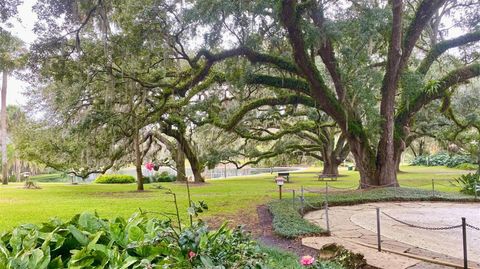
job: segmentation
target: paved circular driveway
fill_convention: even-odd
[[[389,202],[387,203],[375,203],[352,206],[331,207],[329,212],[330,224],[332,235],[341,238],[358,240],[370,244],[376,244],[376,208],[394,217],[411,224],[430,227],[452,226],[461,224],[461,217],[466,217],[467,223],[480,228],[480,203],[415,202]],[[447,230],[427,230],[410,227],[395,221],[381,214],[381,232],[386,245],[398,250],[408,252],[412,248],[417,248],[417,253],[424,250],[443,255],[433,255],[433,258],[452,257],[459,260],[463,258],[462,243],[462,228]],[[480,231],[468,228],[467,233],[468,257],[470,261],[480,263]],[[306,219],[325,228],[325,218],[323,209],[306,214]],[[425,256],[432,256],[431,253]]]

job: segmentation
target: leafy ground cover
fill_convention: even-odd
[[[146,192],[140,193],[135,191],[135,184],[113,184],[109,185],[95,184],[87,184],[71,185],[67,183],[38,183],[41,189],[27,190],[22,188],[22,183],[15,183],[0,187],[0,231],[8,229],[23,223],[42,223],[55,216],[64,219],[69,219],[80,212],[98,212],[102,217],[111,218],[118,216],[127,217],[141,208],[150,211],[174,213],[174,207],[171,196],[163,189],[156,189],[154,184],[148,185]],[[205,184],[191,186],[192,200],[198,201],[203,200],[208,204],[210,209],[204,216],[223,216],[227,219],[239,212],[243,214],[257,214],[253,209],[257,206],[278,198],[278,189],[273,180],[274,175],[264,174],[253,176],[210,180]],[[431,189],[431,178],[437,179],[443,185],[436,185],[437,191],[458,192],[458,188],[449,185],[449,181],[465,172],[460,170],[441,167],[417,167],[405,166],[399,176],[401,185],[416,187],[426,190]],[[294,189],[299,190],[301,186],[312,189],[324,188],[324,183],[317,181],[316,173],[320,169],[308,169],[302,172],[294,173],[291,177],[292,183],[286,184],[284,197],[288,199],[292,195],[290,190]],[[358,183],[358,172],[341,169],[342,176],[336,182],[330,183],[332,187],[355,187]],[[170,183],[159,183],[164,187],[169,188],[177,194],[178,203],[181,208],[187,208],[187,197],[184,184]],[[186,213],[181,216],[183,221],[187,220]]]

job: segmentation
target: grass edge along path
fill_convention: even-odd
[[[476,202],[480,202],[473,197],[457,193],[436,192],[434,197],[431,191],[427,190],[408,188],[379,188],[381,189],[349,191],[328,194],[328,207],[335,206],[353,205],[377,202],[425,201]],[[280,236],[287,238],[291,238],[303,237],[313,235],[323,235],[328,234],[326,229],[313,224],[304,219],[301,214],[301,202],[299,196],[293,203],[292,198],[288,199],[278,200],[268,203],[268,207],[273,216],[272,226],[275,233]],[[322,192],[314,196],[305,196],[304,208],[303,209],[305,213],[323,208],[325,196]]]

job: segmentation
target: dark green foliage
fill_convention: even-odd
[[[472,195],[476,194],[475,193],[476,185],[480,183],[480,179],[478,174],[474,174],[470,173],[469,174],[463,175],[458,178],[454,179],[461,187],[461,192],[465,194]]]
[[[98,177],[95,181],[95,183],[102,184],[124,184],[133,183],[135,182],[135,178],[134,177],[129,175],[113,174],[109,174],[107,175],[102,175]]]
[[[416,157],[411,163],[411,165],[434,166],[440,166],[455,167],[460,164],[467,163],[473,163],[473,160],[471,156],[467,155],[454,154],[450,154],[442,152],[443,153],[439,153],[432,155],[428,156],[424,155]]]
[[[162,171],[164,172],[153,174],[154,175],[144,177],[144,183],[148,183],[165,182],[172,182],[176,180],[176,176],[174,175],[172,175],[165,171]]]
[[[319,234],[325,231],[319,227],[308,222],[307,220],[303,219],[298,210],[298,208],[293,208],[291,200],[280,200],[282,201],[274,202],[269,204],[269,209],[273,216],[272,226],[274,230],[277,234],[287,238],[294,238],[302,235],[315,234]]]
[[[474,201],[470,196],[453,193],[436,192],[433,198],[431,190],[427,190],[407,188],[383,188],[367,191],[359,191],[345,192],[328,196],[329,206],[353,205],[366,203],[390,201]],[[292,199],[283,199],[285,200],[276,201],[269,203],[269,209],[273,216],[273,221],[272,225],[275,232],[282,237],[291,238],[313,234],[319,234],[325,231],[319,227],[314,225],[302,218],[300,211],[300,202],[296,200],[296,205],[293,209]],[[314,196],[305,196],[305,212],[315,210],[323,205],[325,199],[323,194],[317,194]]]
[[[39,226],[28,224],[20,226],[0,236],[0,268],[33,268],[37,269],[78,268],[221,268],[266,268],[262,266],[266,257],[255,242],[239,228],[232,230],[223,226],[217,230],[209,231],[206,225],[200,223],[180,231],[171,225],[170,221],[149,218],[144,214],[137,213],[127,220],[122,218],[117,218],[108,221],[89,213],[83,213],[76,216],[66,223],[56,218]]]

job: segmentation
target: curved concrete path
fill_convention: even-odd
[[[461,224],[461,217],[466,217],[467,223],[480,228],[480,204],[470,203],[416,202],[390,202],[386,203],[375,203],[352,206],[331,207],[329,211],[330,224],[332,237],[313,237],[304,239],[303,244],[320,249],[323,244],[331,242],[343,243],[346,247],[358,252],[364,253],[368,263],[379,268],[447,268],[443,266],[432,266],[418,260],[384,252],[380,253],[361,244],[377,245],[376,230],[376,208],[394,217],[411,224],[430,227],[436,227],[449,226]],[[463,264],[462,237],[462,228],[447,230],[425,230],[410,227],[395,221],[381,214],[381,222],[382,246],[387,249],[408,253],[457,264]],[[480,268],[480,231],[472,229],[467,229],[468,258],[472,268]],[[305,215],[305,219],[325,228],[325,210],[311,212]]]

